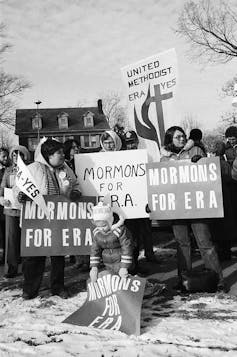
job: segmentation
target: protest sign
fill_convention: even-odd
[[[81,188],[83,195],[93,196],[97,196],[98,198],[109,197],[111,206],[114,208],[120,208],[125,218],[139,218],[148,216],[145,211],[145,207],[147,203],[147,193],[146,172],[147,154],[146,150],[128,150],[126,151],[105,152],[86,154],[76,154],[74,158],[75,162],[75,169]]]
[[[130,276],[127,279],[121,278],[117,275],[112,275],[107,272],[102,272],[102,273],[95,283],[88,281],[87,292],[87,297],[86,301],[82,307],[72,314],[65,320],[62,322],[76,325],[93,327],[101,329],[107,329],[121,331],[130,334],[140,335],[140,319],[141,309],[146,279],[143,278]]]
[[[95,197],[81,197],[79,202],[73,202],[62,196],[50,195],[44,196],[49,214],[50,220],[47,220],[43,211],[34,201],[28,201],[23,205],[22,218],[21,241],[21,256],[36,256],[81,255],[85,255],[90,254],[90,248],[92,244],[92,234],[94,227],[91,220],[92,208],[95,203]]]
[[[211,158],[202,158],[196,164],[189,161],[177,161],[173,160],[168,162],[152,163],[147,164],[148,201],[151,212],[150,217],[154,219],[162,220],[206,218],[223,217],[223,204],[221,178],[220,165],[219,157],[213,157]]]
[[[22,206],[18,201],[16,198],[14,190],[11,188],[4,187],[4,199],[9,201],[10,203],[10,205],[4,207],[5,210],[10,209],[16,209],[20,210]]]
[[[177,85],[177,59],[175,49],[170,50],[160,53],[122,68],[122,75],[127,91],[127,96],[129,115],[129,122],[131,127],[135,129],[139,137],[139,148],[147,148],[149,161],[158,162],[160,156],[159,151],[164,139],[165,127],[172,125],[174,118],[177,118],[176,96],[175,93]]]
[[[40,192],[35,181],[28,168],[22,160],[20,155],[18,155],[17,164],[17,173],[15,179],[15,183],[17,187],[37,204],[45,213],[48,219],[49,213],[46,206],[44,198]]]

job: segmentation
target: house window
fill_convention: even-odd
[[[40,114],[38,113],[36,113],[34,117],[32,119],[32,129],[39,130],[42,128],[42,118]]]
[[[89,127],[94,127],[94,114],[92,112],[88,111],[83,117],[84,117],[84,126],[88,128]]]
[[[96,148],[100,146],[99,139],[100,138],[99,135],[83,135],[85,136],[81,136],[80,139],[81,143],[81,147],[87,148],[91,147]]]
[[[31,138],[28,138],[28,147],[29,151],[35,151],[36,148],[39,142],[38,138],[33,137],[29,137]]]
[[[61,113],[57,116],[58,120],[59,129],[68,129],[68,119],[69,115],[67,113],[63,112],[64,113]]]
[[[100,146],[99,139],[99,135],[91,135],[90,138],[91,147],[92,147],[96,148]]]
[[[89,135],[83,135],[85,136],[81,136],[81,146],[85,148],[91,147],[90,146]]]

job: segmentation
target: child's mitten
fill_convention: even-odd
[[[126,278],[128,276],[128,272],[127,268],[120,268],[119,271],[119,276],[122,278]]]
[[[90,271],[90,278],[92,283],[93,281],[93,283],[97,281],[98,275],[98,268],[96,267],[92,267]]]

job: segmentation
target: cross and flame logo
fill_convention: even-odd
[[[158,125],[161,140],[164,136],[165,131],[164,128],[164,119],[162,101],[174,97],[172,92],[161,94],[160,88],[160,84],[154,85],[154,91],[155,95],[151,97],[150,89],[150,85],[149,85],[146,98],[141,107],[141,116],[144,124],[139,120],[136,109],[134,104],[134,116],[136,131],[139,136],[145,139],[151,140],[156,143],[160,151],[161,143],[158,136],[157,131],[154,125],[149,118],[149,113],[148,115],[150,105],[153,101],[156,105],[156,109]]]

